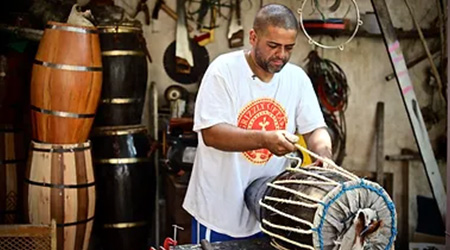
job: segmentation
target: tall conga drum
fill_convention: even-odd
[[[312,250],[319,249],[323,250],[342,249],[379,249],[392,250],[397,232],[397,218],[394,204],[383,188],[376,183],[361,179],[353,174],[339,167],[333,168],[326,168],[309,165],[305,167],[289,168],[278,176],[266,177],[255,180],[246,190],[245,196],[247,207],[257,217],[261,224],[261,230],[271,238],[271,245],[278,249],[308,249]]]
[[[99,26],[101,49],[103,68],[103,84],[100,104],[95,120],[95,126],[109,126],[132,125],[140,124],[145,99],[148,71],[147,66],[145,42],[140,24],[132,24],[128,25],[122,24],[119,26]]]
[[[146,130],[144,126],[132,126],[95,129],[92,137],[95,174],[97,182],[97,195],[98,199],[96,211],[97,216],[95,230],[104,249],[113,250],[144,250],[148,249],[147,245],[155,197],[155,167],[149,156],[150,148]]]
[[[99,38],[95,27],[76,26],[63,23],[49,22],[41,39],[32,70],[31,89],[31,102],[33,133],[33,139],[40,142],[63,144],[83,143],[87,140],[93,122],[101,91],[102,77],[102,68]]]
[[[23,187],[23,182],[25,171],[27,153],[23,131],[10,126],[0,125],[0,224],[7,224],[18,223],[22,222],[21,217],[22,213]]]
[[[77,144],[48,144],[32,142],[30,150],[30,157],[25,177],[25,186],[24,190],[26,215],[29,223],[34,224],[50,224],[52,219],[55,219],[57,224],[57,250],[87,250],[89,245],[93,222],[95,209],[95,186],[91,155],[91,146],[89,140],[88,142]]]

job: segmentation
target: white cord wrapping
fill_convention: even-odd
[[[320,156],[297,144],[294,145],[300,150],[307,153],[326,164],[328,164],[328,168],[311,165],[301,168],[302,159],[288,155],[284,156],[292,161],[297,161],[297,165],[293,168],[288,168],[285,170],[303,174],[307,176],[315,178],[317,180],[278,180],[271,183],[267,183],[267,186],[279,190],[284,191],[314,202],[315,204],[269,196],[266,196],[258,203],[263,207],[279,215],[306,225],[310,227],[310,230],[307,230],[279,225],[271,222],[265,219],[262,220],[262,224],[274,229],[282,230],[302,234],[311,234],[315,233],[311,229],[316,228],[314,224],[298,217],[288,214],[273,207],[263,202],[264,200],[309,208],[318,208],[322,201],[309,195],[281,185],[285,184],[318,185],[341,186],[342,184],[329,178],[307,170],[328,171],[337,174],[352,181],[360,178],[337,165],[331,160]],[[269,236],[302,248],[314,250],[314,247],[298,242],[277,234],[264,227],[261,224],[261,230]],[[280,250],[288,250],[279,244],[274,240],[272,240],[271,245]]]

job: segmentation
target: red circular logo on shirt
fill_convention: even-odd
[[[267,98],[263,98],[251,102],[248,104],[240,111],[238,119],[238,127],[246,129],[261,130],[269,131],[274,130],[286,130],[287,118],[286,113],[283,107],[279,103],[272,99]],[[273,154],[267,149],[259,149],[257,150],[243,152],[243,155],[251,162],[255,164],[265,164]]]

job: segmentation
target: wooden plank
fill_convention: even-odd
[[[79,188],[77,191],[77,221],[87,220],[88,216],[88,188]],[[78,184],[84,184],[89,182],[87,178],[87,172],[86,168],[87,168],[84,155],[87,152],[83,151],[81,152],[75,152],[75,161],[77,181]],[[75,237],[75,249],[83,249],[84,241],[86,230],[86,224],[78,224],[77,227]]]
[[[376,167],[377,177],[376,181],[380,184],[382,185],[384,182],[384,148],[384,103],[382,102],[378,102],[377,104],[376,115]]]
[[[77,214],[78,212],[78,188],[62,188],[59,190],[64,190],[64,198],[63,196],[64,204],[64,223],[74,223],[78,222]],[[64,152],[64,160],[59,168],[63,169],[63,173],[64,179],[62,184],[67,185],[78,185],[77,180],[77,168],[76,163],[75,152]],[[79,250],[80,249],[74,248],[76,239],[76,232],[78,225],[69,225],[64,227],[64,246],[66,250],[73,249]]]
[[[443,221],[445,221],[446,211],[446,194],[437,163],[432,149],[427,131],[413,87],[399,42],[395,33],[393,26],[385,0],[371,0],[375,12],[382,32],[388,54],[395,73],[399,89],[402,97],[418,148],[422,158],[430,185],[435,199],[437,203]]]
[[[65,204],[64,200],[65,194],[65,189],[51,188],[50,209],[51,207],[51,218],[55,218],[57,225],[57,239],[58,237],[57,246],[58,244],[57,250],[63,250],[65,247],[65,228],[63,225],[65,221],[64,213],[65,209]],[[51,184],[64,184],[64,177],[63,164],[65,156],[61,153],[51,153]]]
[[[24,237],[43,236],[47,236],[51,234],[52,230],[52,228],[48,225],[0,225],[0,236],[3,237]]]

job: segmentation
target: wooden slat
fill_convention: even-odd
[[[64,213],[65,209],[65,205],[64,198],[66,194],[64,189],[51,188],[51,196],[50,201],[51,213],[51,218],[56,219],[57,226],[57,238],[59,239],[57,243],[58,247],[56,248],[59,250],[63,250],[65,245],[65,236],[64,232],[65,228],[60,224],[64,224],[65,220]],[[56,184],[64,184],[64,169],[61,163],[64,162],[64,155],[57,153],[51,153],[51,183]]]
[[[24,237],[45,236],[51,235],[52,229],[50,226],[46,225],[0,225],[0,236],[3,237],[16,237],[20,236]]]
[[[89,200],[88,193],[88,188],[81,188],[77,190],[78,209],[77,207],[77,220],[79,221],[84,220],[88,218],[88,204]],[[87,176],[85,157],[84,156],[85,152],[75,152],[75,164],[77,167],[77,174],[76,172],[77,179],[77,183],[89,183]],[[86,224],[79,224],[76,231],[75,249],[83,249],[84,241],[86,230]]]
[[[77,217],[78,205],[78,196],[77,198],[78,189],[72,188],[59,189],[64,191],[64,223],[73,223],[78,221]],[[60,166],[63,170],[64,181],[61,183],[68,185],[74,185],[81,184],[77,182],[77,168],[80,167],[76,165],[75,152],[68,152],[64,154],[64,159]],[[79,226],[77,225],[64,226],[64,241],[65,249],[78,249],[74,248],[75,244],[75,240],[76,228]],[[67,166],[63,169],[62,166]]]

